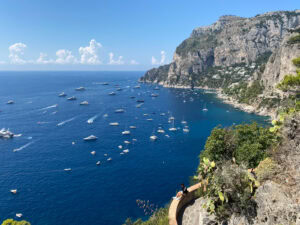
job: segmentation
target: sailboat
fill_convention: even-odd
[[[169,128],[169,131],[177,131],[177,129],[174,125],[174,120],[172,120],[173,124],[171,128]]]
[[[203,107],[202,111],[208,111],[207,107],[206,109],[206,104],[205,102],[204,109]]]

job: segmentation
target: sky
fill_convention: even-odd
[[[235,15],[245,17],[251,17],[265,12],[281,10],[291,10],[300,9],[300,0],[253,0],[249,1],[235,0],[212,0],[208,1],[198,0],[61,0],[0,0],[0,70],[145,70],[165,64],[170,63],[175,49],[184,39],[188,38],[194,28],[213,24],[221,15]]]

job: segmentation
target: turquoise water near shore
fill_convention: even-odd
[[[265,124],[267,118],[243,112],[223,103],[212,94],[207,94],[200,90],[169,89],[160,87],[158,91],[153,89],[157,86],[148,84],[138,84],[138,79],[144,72],[0,72],[0,127],[10,128],[11,131],[22,136],[7,140],[0,139],[0,197],[1,201],[0,219],[15,218],[15,213],[23,213],[23,218],[35,225],[95,224],[108,225],[122,224],[127,217],[135,218],[148,216],[136,205],[136,199],[147,200],[156,207],[164,206],[180,187],[180,182],[188,183],[189,176],[193,175],[199,161],[198,156],[213,128],[218,125],[226,126],[253,121]],[[77,96],[77,101],[70,101],[57,95],[63,91],[70,96]],[[174,125],[179,130],[171,133],[168,129],[173,125],[167,121],[170,116],[175,117]],[[84,142],[83,138],[93,134],[99,138],[93,142]],[[182,120],[187,121],[190,132],[184,134]],[[129,135],[122,135],[121,131],[128,130],[130,126],[136,126]],[[119,144],[130,151],[126,154],[120,154]],[[146,101],[140,108],[136,107],[138,99]],[[163,134],[157,133],[158,127],[162,127],[167,133]],[[91,103],[85,107],[78,104],[85,100]],[[18,194],[12,195],[9,189],[18,189]],[[4,104],[12,98],[16,103],[11,105]],[[154,134],[159,138],[152,142],[149,137]],[[119,122],[119,126],[109,126],[109,122]],[[114,110],[123,108],[125,113],[115,113]],[[74,91],[81,86],[86,87],[85,91]],[[86,120],[96,117],[92,124],[88,124]],[[157,93],[159,97],[151,97],[151,93]],[[113,91],[117,94],[114,96],[107,95]],[[71,172],[64,171],[65,168],[72,168]],[[96,161],[101,161],[100,166],[96,165]],[[105,81],[110,85],[101,85]],[[206,106],[208,111],[201,110]],[[142,88],[134,88],[137,84]],[[125,144],[126,139],[131,144]],[[93,156],[91,151],[97,151]],[[106,160],[111,157],[111,161]]]

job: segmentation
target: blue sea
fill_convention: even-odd
[[[193,175],[199,162],[198,156],[204,145],[212,129],[218,125],[226,126],[253,121],[265,123],[267,118],[245,113],[221,102],[212,94],[205,93],[201,90],[168,89],[160,87],[158,91],[153,89],[157,86],[148,84],[138,84],[137,79],[145,72],[0,72],[0,128],[9,128],[13,132],[22,136],[6,140],[0,139],[0,219],[12,218],[16,219],[16,213],[22,213],[25,220],[30,221],[32,225],[83,225],[88,224],[111,225],[120,225],[128,217],[135,219],[139,217],[147,218],[144,212],[136,203],[137,199],[149,201],[153,209],[166,205],[179,189],[182,182],[189,184],[189,176]],[[172,115],[175,119],[174,126],[179,129],[174,132],[168,131],[173,124],[167,121]],[[90,135],[96,135],[98,139],[92,142],[86,142],[82,139]],[[187,121],[190,132],[184,134],[182,120]],[[137,109],[137,100],[144,100],[144,104]],[[67,97],[75,95],[77,101],[68,101]],[[114,110],[124,108],[125,113],[115,113]],[[154,134],[159,138],[152,142],[149,137]],[[165,130],[165,134],[156,133],[159,127]],[[121,135],[124,130],[130,130],[131,135]],[[10,189],[18,189],[17,195],[11,194]],[[109,126],[110,122],[118,122],[120,126]],[[86,91],[74,91],[81,86],[85,87]],[[78,105],[84,100],[89,101],[89,105]],[[60,92],[64,92],[69,96],[57,97]],[[94,117],[94,123],[88,124],[87,120]],[[5,103],[11,99],[16,103],[9,105]],[[126,154],[119,154],[125,149],[130,151]],[[151,93],[157,93],[159,97],[151,97]],[[111,92],[116,92],[115,96],[107,95]],[[136,129],[130,129],[129,126],[136,126]],[[72,171],[63,171],[70,167]],[[205,106],[209,111],[202,111]],[[125,144],[126,139],[131,144]],[[106,161],[110,156],[112,161]],[[98,160],[101,165],[95,165]],[[134,88],[137,84],[141,88]],[[117,147],[123,145],[122,150]],[[90,153],[96,151],[95,156]],[[101,83],[107,82],[108,86]]]

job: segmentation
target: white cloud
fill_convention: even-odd
[[[79,49],[80,59],[80,63],[85,64],[101,64],[101,62],[98,55],[98,49],[102,47],[103,46],[94,39],[92,39],[89,44],[89,46],[85,47],[80,47]]]
[[[162,50],[161,53],[161,59],[160,64],[164,64],[166,56],[166,52]]]
[[[26,60],[22,59],[22,57],[24,54],[24,52],[27,47],[24,43],[16,43],[10,46],[9,47],[9,58],[11,63],[14,64],[25,64],[26,62]]]
[[[166,56],[166,52],[162,50],[160,53],[161,55],[161,60],[159,60],[161,61],[157,60],[153,55],[151,61],[152,65],[161,65],[165,63]]]
[[[119,56],[117,60],[114,60],[114,55],[111,51],[109,54],[109,64],[114,65],[119,65],[124,64],[123,57],[124,56]]]
[[[71,51],[65,49],[61,49],[56,52],[56,54],[57,58],[55,62],[59,64],[73,64],[78,62],[76,58],[73,56]]]
[[[139,63],[135,60],[131,60],[130,63],[132,65],[138,65]]]
[[[41,64],[46,64],[53,63],[53,60],[52,59],[48,59],[48,55],[45,53],[40,53],[40,55],[38,59],[37,58],[36,63]]]

